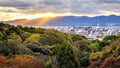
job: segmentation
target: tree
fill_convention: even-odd
[[[36,44],[28,44],[25,46],[34,52],[38,52],[42,49]]]
[[[107,57],[104,62],[101,68],[120,68],[118,67],[117,67],[115,63],[117,62],[117,59],[111,56],[109,57]]]
[[[119,38],[117,36],[113,35],[109,36],[104,37],[104,39],[103,40],[107,42],[113,42],[117,40]]]
[[[57,44],[62,44],[64,41],[66,36],[64,34],[57,31],[51,30],[46,30],[43,32],[45,33],[41,35],[40,40],[39,42],[43,45],[52,45],[50,46]]]
[[[22,42],[18,40],[20,39],[9,39],[7,40],[6,40],[0,43],[0,53],[5,55],[9,55],[22,54],[31,54],[32,53],[31,50],[28,49],[21,43]]]
[[[93,52],[96,51],[100,51],[100,47],[98,43],[91,43],[89,47],[90,47],[90,48]]]
[[[6,68],[7,66],[7,60],[5,56],[1,55],[0,56],[0,68]]]
[[[34,52],[39,52],[45,55],[49,55],[50,54],[49,50],[41,47],[36,44],[28,44],[25,46]]]
[[[12,55],[19,54],[20,54],[20,50],[19,46],[21,45],[17,40],[13,40],[11,39],[7,41],[4,41],[0,46],[0,53],[5,55],[14,54]]]
[[[79,51],[91,51],[89,47],[90,41],[83,39],[85,40],[82,40],[74,42],[74,44],[78,49],[79,47]]]
[[[80,63],[78,61],[78,57],[76,57],[76,55],[71,44],[69,42],[65,42],[61,45],[59,45],[58,51],[56,55],[57,61],[58,59],[58,64],[60,68],[80,68]]]
[[[80,62],[81,66],[83,66],[85,68],[90,64],[89,61],[89,57],[85,56],[86,57],[81,58]]]
[[[95,61],[91,63],[88,67],[89,68],[100,68],[101,64],[99,59],[98,61]]]
[[[97,61],[100,59],[101,59],[101,58],[103,54],[102,52],[94,52],[96,53],[91,53],[90,58],[89,56],[89,60],[92,62]]]
[[[46,62],[45,68],[53,68],[53,66],[51,60],[50,60]]]
[[[76,41],[85,39],[85,37],[81,35],[76,35],[75,34],[71,35],[72,37],[72,41],[75,42]]]
[[[9,67],[12,68],[45,68],[45,63],[34,58],[27,58],[25,57],[17,56],[14,58],[9,59],[8,63],[10,64]]]
[[[22,42],[22,40],[20,36],[15,33],[10,33],[12,34],[8,35],[8,40],[13,39],[11,40],[15,40],[19,42]]]
[[[113,35],[109,36],[107,36],[103,38],[103,40],[98,44],[102,47],[103,47],[110,44],[111,43],[117,40],[119,38],[117,36]]]
[[[28,43],[41,44],[39,42],[40,34],[31,34],[31,36],[30,36],[23,42],[27,44]]]

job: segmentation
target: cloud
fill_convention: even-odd
[[[43,3],[47,5],[62,5],[62,1],[58,0],[52,0],[54,1],[48,0],[42,0],[44,1],[39,3]]]
[[[22,16],[22,12],[24,14],[34,15],[33,14],[39,13],[37,14],[44,13],[52,12],[55,13],[67,13],[84,15],[96,15],[94,16],[101,15],[105,15],[106,13],[109,14],[116,14],[120,12],[120,0],[0,0],[0,8],[1,6],[0,10],[2,14],[2,11],[5,15],[5,12],[8,16],[11,13],[21,13]]]
[[[118,0],[51,0],[53,1],[49,0],[33,0],[35,1],[31,0],[0,0],[0,6],[14,7],[21,11],[22,12],[28,12],[26,13],[31,12],[29,13],[34,12],[54,12],[63,13],[67,12],[76,13],[96,13],[96,14],[100,12],[101,11],[113,11],[117,12],[120,11],[120,3],[119,5],[120,1]],[[11,11],[13,10],[8,10]]]
[[[2,0],[4,1],[0,0],[0,6],[15,7],[23,7],[34,6],[34,4],[33,3],[28,1],[28,2],[17,0]]]
[[[120,2],[120,0],[97,0],[100,2],[107,3],[111,3],[114,4],[112,3],[119,4]]]

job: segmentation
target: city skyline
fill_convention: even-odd
[[[81,35],[82,35],[91,40],[101,40],[106,36],[116,35],[120,33],[120,29],[119,31],[120,27],[118,26],[101,26],[98,24],[95,25],[97,26],[44,26],[40,28],[48,29],[57,30],[61,32],[69,34],[68,33],[72,34]]]

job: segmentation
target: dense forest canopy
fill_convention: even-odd
[[[69,67],[76,68],[119,68],[120,64],[120,34],[116,35],[113,35],[104,37],[102,41],[96,40],[89,40],[83,36],[82,35],[68,34],[64,33],[54,30],[48,30],[40,28],[28,27],[24,27],[20,25],[16,26],[11,25],[7,24],[0,23],[0,64],[0,68],[71,68]]]

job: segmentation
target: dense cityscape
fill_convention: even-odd
[[[103,37],[110,35],[115,35],[119,33],[120,32],[119,28],[120,30],[120,27],[118,26],[101,26],[98,24],[95,26],[44,26],[40,28],[51,29],[52,29],[60,31],[64,33],[66,33],[77,34],[82,35],[89,39],[96,40],[96,39],[101,40],[102,40]]]

